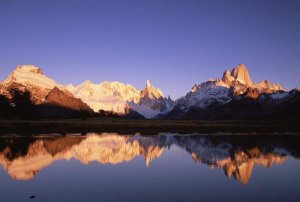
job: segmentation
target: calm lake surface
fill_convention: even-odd
[[[190,135],[162,134],[153,136],[133,135],[121,135],[114,133],[89,133],[84,135],[70,134],[65,136],[55,135],[41,135],[33,137],[14,137],[8,136],[0,138],[0,201],[73,201],[215,201],[300,201],[300,137],[293,135],[284,136],[278,135],[271,136],[255,135]]]

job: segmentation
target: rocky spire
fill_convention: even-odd
[[[147,80],[146,84],[146,88],[150,88],[151,86],[150,80]]]
[[[230,74],[230,72],[228,68],[223,74],[222,81],[228,85],[232,84],[231,83],[234,79]]]
[[[249,75],[249,73],[245,65],[244,64],[240,64],[234,68],[231,72],[231,76],[236,80],[240,82],[249,86],[252,86],[252,81]]]
[[[163,97],[163,95],[160,89],[157,88],[152,85],[151,84],[149,80],[147,80],[146,85],[143,91],[142,92],[142,97],[148,97],[152,99],[157,99],[161,97]]]

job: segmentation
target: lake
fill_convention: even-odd
[[[204,134],[190,134],[182,135],[166,133],[145,136],[140,134],[128,135],[113,133],[89,133],[85,134],[70,134],[62,135],[58,134],[26,136],[7,135],[0,138],[0,201],[52,201],[185,201],[300,201],[300,136],[294,135],[283,135],[243,134],[239,135],[221,134],[208,135]]]

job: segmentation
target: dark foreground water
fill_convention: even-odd
[[[93,133],[82,136],[71,134],[64,136],[12,137],[0,137],[0,201],[52,201],[184,201],[300,201],[300,136],[265,136],[261,135],[249,136],[229,136],[187,135],[183,136],[168,134],[153,136],[106,134],[98,134]]]

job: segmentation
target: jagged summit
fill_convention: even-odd
[[[231,73],[228,68],[223,74],[222,81],[228,85],[232,85],[230,84],[234,81],[237,81],[248,86],[252,86],[253,83],[250,77],[248,70],[244,64],[239,64],[239,65],[232,69]]]
[[[147,80],[145,88],[141,91],[140,99],[139,99],[138,103],[130,103],[130,107],[135,111],[136,111],[142,115],[146,118],[153,118],[159,114],[164,114],[168,112],[173,109],[174,105],[174,101],[169,98],[164,97],[162,91],[158,88],[151,84],[149,80]]]
[[[265,92],[269,93],[279,91],[283,91],[284,89],[278,84],[272,84],[267,80],[257,83],[253,83],[249,74],[248,70],[244,64],[239,64],[239,65],[234,68],[233,68],[231,72],[227,69],[223,74],[222,80],[228,87],[232,87],[234,90],[236,95],[238,95],[243,93],[249,88],[257,89],[260,93]]]
[[[77,86],[69,85],[65,88],[70,91],[75,97],[80,98],[84,102],[96,112],[99,112],[99,110],[112,111],[122,115],[127,113],[130,109],[135,111],[148,118],[152,117],[151,118],[160,113],[168,107],[164,101],[168,99],[163,97],[161,90],[151,85],[150,81],[148,80],[144,89],[140,90],[131,85],[118,82],[118,81],[111,82],[105,81],[98,84],[95,84],[90,81],[86,81],[81,84]],[[169,101],[172,104],[173,101]]]
[[[231,75],[229,69],[227,69],[223,74],[222,81],[228,85],[232,84],[231,83],[234,79]]]
[[[164,97],[164,96],[161,90],[152,85],[151,84],[149,80],[147,80],[146,85],[143,91],[142,92],[142,97],[148,97],[152,99],[158,99],[162,97]]]
[[[151,86],[150,80],[147,80],[146,84],[146,88],[150,88]]]
[[[234,68],[231,72],[231,76],[236,80],[242,83],[250,86],[252,85],[252,81],[249,74],[248,70],[244,64],[240,64]]]
[[[191,109],[206,109],[212,106],[220,106],[230,102],[239,96],[255,99],[257,99],[260,94],[266,94],[279,93],[285,90],[278,84],[270,84],[270,82],[266,80],[258,83],[253,83],[250,77],[248,70],[244,64],[240,64],[231,70],[227,69],[223,74],[222,79],[211,79],[205,82],[193,86],[190,92],[189,92],[184,96],[176,100],[176,105],[172,111],[170,112],[171,116],[175,117],[179,114],[183,114],[187,112]]]

